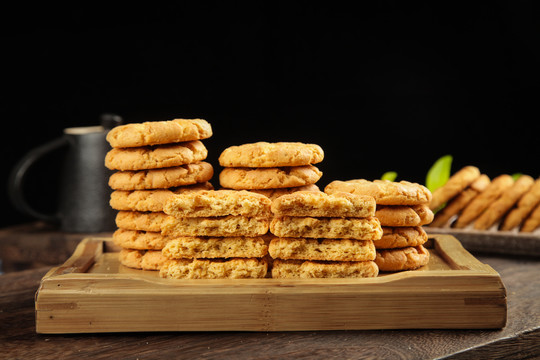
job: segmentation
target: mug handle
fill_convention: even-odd
[[[23,182],[26,172],[32,165],[35,162],[44,155],[55,149],[59,148],[68,144],[68,140],[67,137],[60,137],[36,148],[27,153],[17,164],[11,171],[8,184],[8,190],[9,196],[12,202],[18,210],[27,215],[49,222],[58,222],[60,219],[58,214],[44,214],[34,209],[26,200],[23,193]]]

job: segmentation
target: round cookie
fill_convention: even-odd
[[[206,120],[200,119],[173,119],[175,120],[135,123],[118,126],[110,130],[106,138],[112,148],[137,147],[173,143],[205,139],[212,136],[212,129],[210,125]]]
[[[272,168],[224,168],[219,175],[219,179],[221,186],[225,188],[241,190],[286,188],[302,186],[316,183],[322,177],[322,172],[316,167],[312,165],[307,165],[303,166],[282,167]]]
[[[324,153],[321,147],[315,144],[306,144],[298,142],[279,142],[275,143],[261,142],[257,142],[236,146],[232,146],[224,150],[219,157],[219,162],[222,167],[269,167],[298,166],[314,164],[322,161],[324,157]]]
[[[514,181],[510,175],[504,174],[498,176],[492,180],[488,187],[471,201],[463,210],[453,225],[456,228],[464,228],[476,219],[507,189],[513,185]]]
[[[119,262],[124,266],[136,269],[149,270],[159,270],[163,264],[168,259],[163,256],[161,251],[157,250],[142,250],[122,249],[119,253]]]
[[[112,234],[112,239],[115,244],[123,248],[139,250],[161,250],[170,239],[159,232],[150,232],[130,230],[118,229]]]
[[[213,175],[213,168],[211,164],[207,162],[199,162],[175,167],[136,171],[119,171],[112,174],[109,178],[109,186],[115,190],[133,190],[156,189],[161,189],[202,183],[210,180]]]
[[[419,268],[428,264],[430,256],[429,251],[421,245],[418,246],[383,250],[377,250],[377,253],[375,261],[380,271],[396,271],[413,270]]]
[[[355,179],[357,180],[342,181],[336,180],[330,183],[326,186],[324,191],[329,194],[341,191],[362,195],[369,195],[374,197],[377,205],[417,205],[429,203],[432,198],[431,192],[425,187],[419,184],[406,181],[394,182],[386,180],[378,180],[370,181],[363,179]]]
[[[380,221],[382,226],[390,226],[394,227],[407,226],[417,226],[426,225],[432,222],[434,217],[433,213],[427,205],[415,205],[411,206],[391,205],[378,205],[375,215]]]
[[[161,232],[161,227],[164,221],[167,219],[168,215],[162,212],[147,212],[125,211],[119,211],[117,214],[115,219],[117,227],[128,230],[135,230],[153,232]]]
[[[487,208],[476,220],[473,227],[478,230],[485,230],[489,228],[493,225],[506,214],[508,210],[512,208],[516,203],[530,188],[534,184],[534,179],[527,175],[521,175],[512,186],[502,193],[500,197]]]
[[[524,220],[540,202],[540,178],[538,178],[528,191],[521,198],[518,202],[516,207],[509,212],[506,216],[502,225],[501,226],[501,230],[509,231],[513,229],[522,224]]]
[[[431,210],[436,210],[444,204],[456,196],[466,188],[481,175],[481,174],[478,168],[473,166],[465,166],[451,176],[445,184],[439,188],[433,191],[430,206]]]
[[[428,238],[427,234],[423,228],[419,226],[411,227],[386,227],[382,226],[383,234],[381,239],[374,241],[375,249],[391,249],[422,245],[427,242]]]
[[[105,161],[105,166],[112,170],[120,170],[124,171],[129,170],[140,170],[162,168],[173,167],[198,162],[206,159],[208,152],[202,141],[193,141],[171,144],[129,148],[113,148],[106,154]]]

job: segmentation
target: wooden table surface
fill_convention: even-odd
[[[499,330],[397,330],[363,331],[277,332],[227,332],[77,334],[60,335],[40,334],[35,333],[34,296],[42,277],[52,266],[41,266],[47,260],[47,251],[67,251],[61,247],[74,245],[85,235],[61,234],[39,224],[31,227],[18,227],[0,231],[0,256],[7,259],[5,249],[14,249],[14,235],[25,247],[37,239],[48,244],[41,246],[41,260],[32,269],[7,272],[0,276],[0,359],[38,358],[43,359],[75,358],[80,359],[157,359],[168,358],[243,359],[247,358],[268,359],[302,358],[317,359],[337,358],[342,359],[433,359],[440,358],[463,359],[527,359],[540,358],[540,262],[538,258],[479,254],[474,254],[481,262],[489,264],[500,274],[507,289],[508,301],[508,319],[506,327]],[[423,316],[420,308],[417,316]]]

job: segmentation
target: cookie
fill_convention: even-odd
[[[529,233],[535,231],[540,225],[540,204],[535,207],[535,208],[529,215],[525,220],[520,230],[520,232]]]
[[[375,249],[388,249],[399,248],[422,245],[427,242],[428,238],[427,234],[421,226],[407,227],[388,227],[382,226],[383,233],[382,238],[374,242]]]
[[[224,150],[219,157],[219,162],[222,167],[269,167],[298,166],[314,164],[321,162],[324,157],[324,153],[321,147],[315,144],[306,144],[298,142],[279,142],[275,143],[263,142],[257,142],[236,146],[232,146]]]
[[[112,239],[115,244],[123,248],[139,250],[161,250],[170,239],[159,232],[150,232],[130,230],[118,229],[112,234]]]
[[[394,182],[386,180],[378,180],[370,181],[363,179],[358,179],[354,180],[344,181],[337,180],[333,181],[326,186],[324,191],[329,194],[337,192],[348,192],[353,194],[374,196],[377,205],[417,205],[430,203],[432,196],[431,192],[425,187],[419,184],[406,181]]]
[[[167,243],[162,251],[164,256],[170,259],[193,258],[227,258],[238,257],[247,258],[264,257],[268,252],[268,244],[263,237],[176,237]]]
[[[208,152],[202,141],[193,141],[171,144],[152,146],[129,148],[114,148],[107,153],[105,159],[105,166],[112,170],[130,171],[139,170],[172,167],[198,162],[206,159]]]
[[[524,220],[540,202],[540,178],[538,178],[531,187],[519,200],[515,208],[510,211],[506,216],[502,224],[500,229],[507,231],[511,230],[519,226]]]
[[[393,249],[379,250],[378,249],[375,261],[380,271],[395,271],[414,270],[419,268],[428,264],[430,256],[429,251],[421,245],[417,246]]]
[[[434,215],[428,205],[415,205],[411,206],[391,205],[378,205],[375,215],[379,220],[382,226],[391,226],[395,227],[406,226],[419,226],[428,224],[433,221]]]
[[[176,279],[234,279],[257,278],[264,278],[268,270],[268,264],[264,258],[233,258],[231,259],[177,259],[169,260],[162,265],[159,275],[163,278]]]
[[[305,217],[275,216],[270,223],[270,229],[271,233],[279,237],[296,237],[319,238],[347,239],[368,240],[378,240],[382,235],[382,231],[379,220],[375,217],[363,218],[325,218]]]
[[[429,226],[436,227],[442,227],[446,225],[451,218],[459,214],[474,198],[488,187],[491,181],[487,175],[483,174],[469,186],[447,203],[447,205],[436,213],[434,219]]]
[[[279,197],[284,195],[293,193],[297,191],[320,191],[319,187],[313,183],[309,185],[295,187],[275,189],[253,189],[248,191],[256,193],[261,194],[267,197],[271,200],[273,200]]]
[[[478,230],[485,230],[489,228],[504,216],[531,187],[534,183],[534,179],[527,175],[521,175],[514,183],[513,185],[504,191],[498,199],[491,204],[489,206],[474,222],[474,228]]]
[[[212,136],[212,129],[210,125],[206,120],[200,119],[174,119],[174,120],[137,123],[127,124],[115,127],[108,132],[106,138],[110,145],[114,148],[137,147],[172,143],[206,139]]]
[[[197,162],[199,163],[188,164],[176,167],[155,169],[136,171],[119,171],[112,174],[109,178],[109,186],[115,190],[134,190],[157,189],[163,189],[201,183],[209,181],[213,175],[213,168],[211,164],[207,162]]]
[[[312,165],[299,166],[272,168],[249,168],[245,167],[239,168],[224,168],[220,173],[219,180],[222,187],[230,189],[244,189],[248,190],[257,189],[271,189],[303,186],[316,183],[322,177],[322,172],[316,167]]]
[[[159,212],[163,212],[164,206],[168,199],[175,194],[179,194],[187,192],[205,190],[212,190],[213,186],[208,182],[168,189],[144,190],[135,190],[131,191],[121,190],[112,191],[110,198],[110,206],[116,210],[135,211],[148,212],[146,211]]]
[[[270,199],[263,195],[243,190],[239,191],[235,190],[209,190],[207,191],[193,192],[174,196],[169,199],[164,208],[164,212],[175,217],[210,217],[232,215],[238,216],[259,217],[267,217],[271,216],[271,203]]]
[[[161,232],[161,227],[164,221],[167,219],[168,215],[162,212],[148,212],[126,211],[119,211],[117,214],[115,219],[117,227],[128,230],[135,230],[153,232]]]
[[[375,259],[375,248],[372,240],[326,239],[288,238],[275,238],[271,240],[268,251],[271,257],[275,259],[319,260],[338,261],[369,261]]]
[[[162,224],[162,234],[172,236],[217,236],[215,237],[244,236],[253,237],[263,235],[267,233],[269,226],[269,219],[265,217],[256,217],[234,216],[233,215],[220,217],[190,217],[178,218],[170,217]]]
[[[142,250],[122,249],[119,253],[119,262],[123,265],[127,267],[144,270],[159,270],[164,262],[168,260],[163,256],[161,251],[157,250]]]
[[[272,272],[272,278],[359,278],[377,277],[379,271],[377,266],[374,261],[363,261],[353,262],[349,261],[337,262],[308,261],[298,260],[285,260],[277,259],[273,261]]]
[[[466,166],[461,169],[452,175],[444,185],[433,191],[432,195],[432,199],[429,206],[432,210],[436,210],[456,196],[476,180],[481,174],[478,168],[474,166]]]
[[[504,174],[498,176],[492,180],[488,187],[471,201],[463,210],[453,225],[456,228],[464,228],[476,219],[507,189],[513,185],[514,181],[510,175]]]
[[[348,193],[339,192],[329,195],[323,192],[303,191],[299,191],[294,193],[282,196],[276,199],[272,202],[271,209],[273,214],[278,215],[298,216],[303,217],[307,216],[312,217],[357,217],[361,218],[374,216],[376,206],[374,197],[363,195],[356,195]]]

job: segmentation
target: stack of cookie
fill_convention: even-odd
[[[315,144],[307,144],[296,142],[280,142],[274,143],[258,142],[229,147],[222,152],[219,158],[220,165],[224,167],[219,176],[220,185],[225,189],[248,190],[262,194],[272,199],[287,193],[310,190],[317,191],[320,189],[314,184],[322,177],[322,172],[313,165],[323,161],[324,153],[321,147]]]
[[[152,270],[158,270],[163,260],[161,250],[167,240],[161,234],[161,226],[167,216],[163,211],[164,202],[173,195],[180,192],[212,188],[209,182],[213,175],[213,166],[205,160],[207,156],[207,149],[200,140],[208,138],[212,135],[212,129],[207,121],[200,119],[177,119],[173,120],[129,124],[116,127],[108,133],[107,140],[112,147],[105,157],[105,167],[116,171],[110,176],[109,185],[114,191],[111,195],[111,206],[119,211],[116,218],[117,229],[113,235],[113,241],[122,248],[120,255],[120,263],[130,267]]]
[[[383,234],[381,239],[374,242],[377,254],[375,261],[381,271],[395,271],[412,270],[427,264],[429,260],[429,251],[422,246],[427,240],[427,235],[422,226],[430,223],[433,219],[433,212],[428,208],[433,194],[422,185],[405,181],[395,182],[384,180],[378,180],[370,181],[362,179],[345,181],[334,181],[326,186],[325,192],[329,194],[344,192],[355,194],[372,196],[376,203],[376,211],[375,215],[381,223]]]
[[[268,245],[263,236],[268,232],[271,201],[265,196],[247,191],[225,190],[209,190],[176,195],[170,198],[164,208],[164,212],[170,215],[162,227],[162,234],[170,239],[162,250],[163,256],[168,259],[161,268],[160,276],[165,278],[182,279],[250,278],[262,278],[266,276],[268,267],[265,257],[268,251]]]
[[[272,210],[274,217],[270,225],[270,232],[277,237],[271,240],[269,247],[269,254],[273,259],[272,278],[333,278],[356,277],[374,277],[378,275],[378,268],[375,263],[375,249],[373,240],[378,240],[382,235],[382,230],[378,219],[374,217],[376,206],[374,197],[339,193],[328,195],[322,192],[300,191],[273,199]]]

